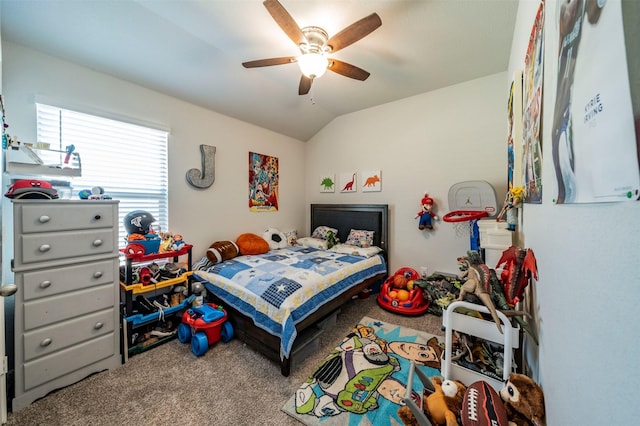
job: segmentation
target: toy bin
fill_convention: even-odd
[[[128,241],[130,240],[125,239],[125,244],[126,242],[128,248],[137,245],[144,247],[144,251],[135,249],[126,252],[134,253],[142,255],[146,255],[157,254],[159,251],[161,240],[158,236],[157,238],[152,238]]]
[[[133,242],[143,245],[145,248],[145,254],[154,254],[159,252],[160,242],[161,244],[161,239],[159,238],[151,238],[153,239],[140,240],[136,240]]]
[[[509,230],[506,222],[498,222],[494,219],[487,219],[485,220],[479,220],[478,224],[480,232],[480,246],[484,251],[484,263],[490,267],[495,269],[503,251],[513,245],[513,240],[514,232]]]
[[[209,346],[214,344],[221,340],[225,343],[231,340],[233,336],[233,328],[228,319],[226,311],[220,306],[213,303],[207,303],[200,306],[190,308],[183,313],[182,322],[178,327],[178,338],[181,343],[186,343],[191,342],[191,349],[194,355],[201,356],[207,352]]]
[[[378,304],[384,309],[396,313],[406,315],[420,315],[426,312],[429,307],[429,302],[424,298],[422,289],[417,286],[413,286],[409,289],[408,282],[418,279],[420,276],[416,271],[410,268],[401,268],[386,279],[382,286],[377,299]],[[407,281],[407,287],[402,289],[397,288],[394,284],[396,276],[401,276]]]

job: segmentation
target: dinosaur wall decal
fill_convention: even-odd
[[[356,173],[353,173],[352,178],[352,179],[346,183],[341,191],[342,192],[353,192],[355,191],[354,186],[356,177]]]
[[[332,177],[327,176],[323,178],[321,182],[321,185],[325,191],[329,191],[331,190],[333,192],[334,185],[335,183]]]

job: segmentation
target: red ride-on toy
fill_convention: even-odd
[[[424,299],[422,290],[420,287],[413,285],[413,281],[420,277],[418,273],[413,269],[409,268],[401,268],[386,279],[382,286],[377,300],[379,305],[384,309],[395,313],[407,315],[419,315],[425,313],[429,306],[428,301]]]
[[[177,330],[178,338],[181,343],[187,343],[191,340],[191,348],[194,355],[201,356],[207,352],[209,345],[217,343],[220,339],[225,343],[231,340],[233,336],[233,328],[230,322],[227,321],[227,313],[221,306],[211,303],[206,303],[200,306],[191,308],[183,312],[182,321]]]

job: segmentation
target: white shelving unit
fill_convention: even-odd
[[[27,144],[15,147],[11,146],[5,150],[5,172],[12,175],[47,176],[59,176],[74,177],[81,176],[81,161],[79,153],[75,152],[68,154],[64,151],[60,151],[47,149],[31,149]]]
[[[512,370],[513,351],[519,347],[519,336],[520,330],[519,326],[514,327],[506,315],[499,311],[497,312],[502,324],[504,334],[500,333],[493,321],[470,316],[465,313],[455,311],[460,308],[489,314],[489,309],[485,306],[462,301],[457,301],[450,304],[443,315],[443,325],[445,329],[445,353],[442,362],[442,374],[445,379],[458,379],[468,386],[477,381],[483,380],[490,384],[496,391],[502,389]],[[490,377],[456,364],[452,362],[452,337],[454,331],[474,336],[503,345],[504,353],[503,382]]]

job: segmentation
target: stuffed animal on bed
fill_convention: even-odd
[[[507,414],[508,421],[510,426],[538,426],[542,425],[545,414],[544,395],[542,390],[535,381],[523,374],[511,373],[505,386],[500,391],[500,396],[504,403]]]
[[[267,228],[264,232],[262,236],[268,243],[270,250],[273,250],[287,247],[288,245],[287,239],[286,235],[282,232],[275,228]]]
[[[238,236],[236,243],[241,255],[254,255],[267,253],[270,249],[268,242],[263,238],[257,234],[249,233],[245,233]]]
[[[209,261],[213,263],[220,263],[238,256],[239,252],[238,246],[232,241],[218,241],[213,243],[212,243],[206,253],[206,256]]]

